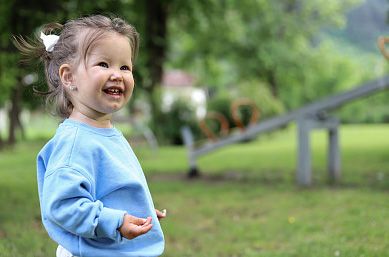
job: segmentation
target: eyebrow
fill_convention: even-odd
[[[92,56],[98,59],[100,58],[103,59],[113,59],[110,55],[103,53],[91,53],[87,55]],[[132,58],[129,56],[128,58],[124,58],[121,60],[125,60],[126,64],[128,62],[132,64]],[[120,56],[119,58],[121,58]]]

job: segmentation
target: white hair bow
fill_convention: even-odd
[[[57,42],[59,38],[59,36],[55,35],[45,35],[42,31],[40,37],[43,41],[44,46],[45,44],[46,50],[46,51],[51,52],[53,51],[54,47]]]

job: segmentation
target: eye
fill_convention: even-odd
[[[128,71],[132,70],[127,66],[121,66],[120,70],[130,70]]]
[[[97,65],[104,68],[108,68],[108,64],[104,62],[101,62]]]

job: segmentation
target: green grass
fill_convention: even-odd
[[[187,163],[185,148],[180,147],[160,147],[157,155],[145,147],[135,149],[148,179],[150,188],[157,208],[168,210],[168,216],[162,223],[166,241],[165,256],[283,256],[350,256],[355,257],[388,256],[389,238],[389,208],[387,203],[389,188],[389,125],[357,126],[343,125],[340,132],[342,163],[342,178],[336,183],[329,183],[326,171],[326,132],[316,130],[312,135],[313,165],[313,187],[299,188],[295,185],[296,155],[296,135],[294,127],[263,136],[249,143],[237,144],[199,158],[200,178],[192,180],[186,179]],[[3,204],[0,213],[0,256],[54,256],[56,245],[47,235],[41,224],[35,173],[35,156],[45,142],[41,140],[31,140],[0,153],[0,199]]]

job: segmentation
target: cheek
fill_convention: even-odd
[[[131,93],[132,93],[134,86],[134,80],[132,76],[128,76],[130,77],[126,78],[126,86],[130,94]]]
[[[128,88],[128,89],[126,93],[127,96],[126,96],[129,100],[131,98],[133,91],[134,87],[133,83],[132,86]]]

